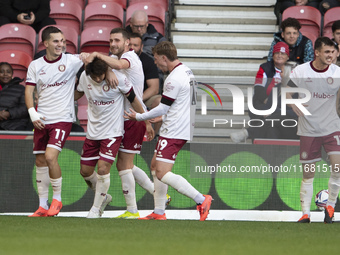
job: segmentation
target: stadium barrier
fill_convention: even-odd
[[[193,143],[185,145],[178,155],[173,171],[188,179],[192,185],[205,194],[210,193],[214,199],[212,210],[301,211],[299,193],[302,173],[299,161],[299,147],[286,145],[220,144],[208,144]],[[38,198],[35,181],[35,158],[32,152],[33,137],[31,132],[27,134],[5,133],[0,133],[0,213],[7,213],[11,212],[26,213],[35,211],[38,206]],[[80,167],[80,157],[84,136],[71,135],[59,157],[63,178],[62,190],[63,212],[88,211],[92,205],[94,193],[87,186],[79,173]],[[115,166],[111,168],[111,184],[109,192],[114,198],[106,210],[125,210],[125,203],[121,188],[121,183]],[[315,195],[320,189],[327,189],[329,171],[325,154],[323,160],[317,164],[314,186]],[[146,171],[150,176],[150,164],[156,141],[143,143],[142,153],[135,158],[135,164]],[[169,188],[169,193],[173,200],[167,210],[195,210],[195,203],[190,199]],[[153,197],[136,184],[136,194],[139,210],[153,210]],[[50,186],[49,202],[52,198],[52,190]],[[311,210],[318,210],[313,202]]]

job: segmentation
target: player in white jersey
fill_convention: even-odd
[[[334,215],[334,209],[340,187],[340,120],[336,111],[336,96],[340,86],[340,68],[332,63],[335,47],[334,43],[328,37],[319,37],[315,43],[315,60],[298,66],[291,72],[289,86],[307,89],[311,93],[311,98],[305,107],[309,113],[304,114],[303,109],[299,109],[296,105],[292,105],[292,108],[299,117],[298,124],[298,135],[300,135],[300,161],[303,166],[303,177],[300,192],[300,197],[303,216],[299,220],[300,223],[310,223],[310,207],[313,194],[313,182],[316,168],[315,163],[321,160],[321,148],[323,147],[329,157],[331,173],[328,185],[329,196],[325,211],[324,223],[332,223],[332,219]]]
[[[108,65],[102,60],[96,58],[86,66],[86,72],[82,72],[75,96],[76,101],[85,93],[88,101],[88,114],[87,135],[83,147],[81,158],[81,168],[80,172],[89,186],[95,193],[94,203],[86,218],[97,218],[101,217],[104,209],[113,199],[107,192],[110,185],[110,170],[120,145],[124,131],[124,120],[123,116],[125,96],[129,100],[134,108],[139,112],[145,112],[139,101],[135,96],[134,90],[126,76],[122,73],[118,71],[115,72],[119,82],[117,88],[113,89],[105,82],[105,76]],[[97,163],[98,169],[97,174],[94,170]]]
[[[127,207],[127,211],[117,218],[121,218],[131,219],[139,217],[135,195],[135,181],[143,188],[153,195],[154,189],[154,185],[145,172],[141,169],[133,164],[134,155],[140,153],[146,128],[149,135],[149,139],[151,140],[154,134],[151,125],[148,121],[144,122],[136,122],[128,120],[124,122],[124,126],[125,134],[118,154],[117,167],[122,183],[122,188]],[[131,82],[137,97],[141,103],[143,96],[144,76],[141,62],[137,54],[133,51],[129,49],[129,34],[125,29],[119,28],[114,28],[110,34],[110,52],[114,54],[110,57],[96,52],[92,53],[85,61],[90,63],[95,56],[103,60],[112,68],[123,71]],[[125,109],[130,109],[130,103],[125,99]],[[146,109],[143,103],[144,109]]]
[[[34,126],[34,145],[33,152],[36,157],[36,176],[39,198],[39,209],[31,216],[38,217],[52,216],[57,215],[62,207],[61,196],[61,186],[62,182],[61,171],[58,161],[59,154],[63,147],[71,129],[74,115],[74,86],[77,72],[83,64],[83,60],[90,54],[84,53],[79,55],[62,54],[64,38],[61,31],[57,27],[50,26],[43,30],[42,35],[42,40],[46,48],[46,55],[34,61],[29,65],[26,82],[25,99],[30,116]],[[48,207],[48,189],[51,182],[53,189],[53,200],[50,207]],[[33,100],[33,91],[37,88],[38,100],[38,107],[35,111]]]
[[[196,107],[196,82],[192,71],[178,60],[176,48],[172,42],[165,41],[156,45],[153,49],[156,66],[165,73],[171,72],[164,83],[164,91],[162,95],[161,103],[156,107],[146,113],[140,114],[130,109],[131,113],[125,112],[128,119],[141,121],[154,118],[163,115],[162,119],[163,123],[160,130],[160,135],[152,161],[151,165],[156,165],[156,171],[154,174],[154,184],[155,188],[154,195],[155,208],[153,213],[141,219],[150,220],[166,220],[165,211],[165,196],[169,185],[182,194],[194,200],[197,204],[197,209],[200,214],[200,220],[203,221],[207,218],[211,204],[212,198],[210,195],[203,195],[199,192],[184,178],[171,172],[174,162],[179,151],[187,141],[192,139],[194,123],[194,114]]]

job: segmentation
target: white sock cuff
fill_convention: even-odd
[[[131,170],[133,171],[141,169],[139,170],[143,170],[138,167],[134,165]]]
[[[83,180],[88,180],[86,181],[91,180],[97,176],[97,172],[94,171],[92,175],[86,177],[82,177],[85,179]]]
[[[308,178],[303,178],[302,181],[306,184],[312,184],[314,180],[314,178],[310,178],[306,179]]]
[[[40,167],[36,166],[36,173],[40,173],[41,174],[50,172],[49,171],[49,170],[48,166]]]
[[[119,176],[122,176],[127,174],[132,173],[132,169],[125,169],[127,170],[123,170],[118,172]]]
[[[156,171],[151,171],[152,176],[155,178],[157,178],[156,175]]]
[[[61,184],[62,180],[62,177],[55,179],[50,178],[50,182],[53,183],[59,183],[60,182]]]
[[[168,183],[168,180],[174,176],[176,174],[171,173],[173,172],[168,172],[162,177],[161,181],[165,183]]]
[[[110,178],[110,173],[109,173],[105,175],[98,175],[98,180],[103,180],[108,178],[109,180]]]

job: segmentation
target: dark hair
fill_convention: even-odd
[[[334,43],[330,38],[326,37],[319,37],[315,42],[314,46],[314,50],[320,50],[324,45],[327,46],[335,47],[335,44]]]
[[[6,62],[0,62],[0,67],[3,65],[8,65],[10,67],[12,74],[13,72],[13,68],[10,63]]]
[[[86,75],[90,75],[99,76],[106,73],[108,66],[106,62],[96,57],[95,57],[93,61],[91,63],[87,64],[85,68],[86,74]]]
[[[340,20],[335,21],[332,25],[332,30],[333,34],[336,30],[340,29]]]
[[[282,20],[281,27],[281,31],[284,32],[287,27],[292,27],[298,30],[300,30],[301,26],[300,22],[297,19],[289,17],[290,18],[288,18],[283,21]]]
[[[338,52],[340,50],[339,47],[339,45],[333,38],[332,41],[334,44],[334,46]]]
[[[118,27],[113,29],[112,29],[110,33],[111,34],[121,33],[123,37],[125,40],[130,39],[130,35],[127,31],[127,30],[123,28]]]
[[[49,40],[50,38],[50,34],[55,33],[59,33],[63,34],[61,30],[56,27],[52,26],[48,26],[50,27],[47,27],[43,30],[42,35],[42,40],[43,42]]]
[[[128,37],[133,38],[140,38],[141,42],[142,40],[142,36],[141,38],[140,34],[136,33],[130,33],[130,36]]]
[[[175,46],[172,42],[167,41],[163,41],[157,44],[152,48],[152,52],[153,54],[162,55],[166,56],[170,61],[173,61],[177,59],[177,50]]]

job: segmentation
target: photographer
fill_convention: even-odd
[[[19,23],[28,25],[33,27],[37,33],[45,26],[50,25],[57,24],[53,19],[49,17],[50,11],[50,0],[29,0],[31,1],[23,0],[2,0],[0,3],[0,26],[10,23]]]

